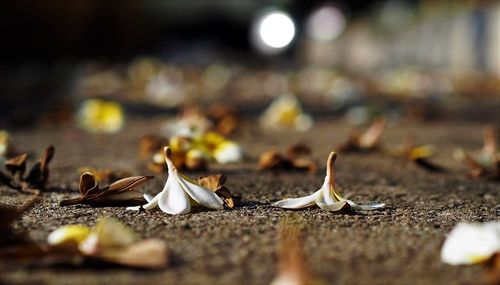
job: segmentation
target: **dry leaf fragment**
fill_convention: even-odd
[[[21,154],[5,162],[5,167],[11,174],[10,176],[1,172],[0,173],[0,183],[8,186],[11,188],[25,192],[33,192],[37,193],[41,190],[44,190],[47,186],[50,173],[48,166],[54,155],[55,150],[53,146],[50,146],[45,149],[40,158],[31,168],[26,176],[24,176],[26,168],[27,154]]]
[[[386,125],[386,120],[381,117],[377,117],[365,133],[360,134],[356,131],[352,132],[347,142],[344,143],[339,146],[338,147],[339,152],[365,152],[378,151],[379,147],[380,140]]]
[[[301,155],[306,154],[305,148],[293,150],[294,146],[292,146],[288,149],[286,157],[281,154],[275,150],[270,150],[262,153],[259,159],[259,168],[262,170],[268,170],[277,171],[281,170],[288,171],[294,170],[301,171],[307,171],[311,173],[316,172],[317,168],[316,163],[309,159],[305,158],[297,158]]]
[[[293,159],[306,155],[310,155],[312,151],[311,151],[310,147],[304,144],[300,143],[292,145],[291,145],[287,148],[286,155],[289,159]]]
[[[431,161],[429,158],[433,156],[435,152],[434,146],[430,145],[415,145],[415,138],[412,134],[405,137],[405,138],[402,144],[392,151],[392,154],[397,157],[401,157],[409,161],[414,162],[418,166],[428,171],[435,172],[444,172],[447,170],[445,168]]]
[[[28,157],[28,153],[24,153],[17,156],[6,161],[5,164],[6,169],[14,176],[17,174],[21,177],[23,176],[26,168],[26,162]]]
[[[215,104],[209,107],[207,112],[207,116],[213,121],[215,130],[219,133],[226,136],[231,134],[235,132],[239,124],[239,119],[235,110],[227,106],[219,104]]]
[[[113,181],[119,180],[133,175],[130,172],[121,170],[114,170],[107,168],[101,169],[97,169],[90,167],[82,167],[78,169],[78,171],[80,175],[86,172],[88,172],[92,173],[98,183],[105,183],[109,184]]]
[[[234,208],[235,204],[234,198],[231,193],[224,185],[227,179],[224,175],[219,174],[217,175],[213,175],[202,177],[198,177],[198,183],[203,186],[215,192],[218,196],[222,198],[226,207],[230,208]]]
[[[86,172],[81,175],[79,185],[81,197],[77,198],[64,200],[60,202],[60,206],[64,206],[80,204],[86,204],[94,207],[111,206],[131,206],[144,204],[145,201],[142,194],[133,189],[150,179],[155,178],[152,176],[134,176],[121,179],[109,185],[102,188],[99,187],[95,177],[92,173]]]

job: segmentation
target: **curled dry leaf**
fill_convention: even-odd
[[[207,116],[213,123],[215,131],[221,134],[226,136],[231,134],[235,132],[239,125],[239,119],[235,110],[227,106],[217,103],[219,104],[214,104],[210,106],[207,112]]]
[[[25,174],[28,155],[25,153],[10,159],[5,162],[5,166],[10,175],[0,172],[0,183],[8,186],[11,188],[25,192],[33,192],[37,193],[41,190],[44,190],[47,186],[50,173],[48,166],[54,155],[55,150],[53,146],[50,146],[45,149],[40,158],[30,169],[26,176]]]
[[[229,208],[234,208],[235,204],[234,198],[231,193],[224,185],[227,179],[224,175],[219,174],[217,175],[213,175],[202,177],[198,177],[198,184],[207,188],[215,192],[218,196],[224,200],[224,205]]]
[[[431,145],[420,145],[416,146],[415,142],[415,138],[412,134],[404,138],[404,140],[402,144],[392,151],[392,154],[397,157],[401,157],[409,161],[414,162],[418,166],[428,171],[435,172],[444,172],[447,170],[443,167],[431,161],[430,158],[434,155],[435,151],[435,147]]]
[[[271,170],[276,171],[280,170],[289,171],[293,170],[302,171],[306,171],[312,173],[316,172],[317,166],[315,162],[309,159],[300,157],[306,154],[309,154],[310,152],[309,148],[303,145],[293,145],[288,148],[286,157],[278,152],[279,151],[274,150],[270,150],[262,153],[259,159],[259,168],[262,170]]]
[[[59,205],[64,206],[80,204],[86,204],[92,206],[131,206],[144,204],[145,201],[142,194],[134,190],[134,189],[148,180],[154,178],[153,176],[135,176],[124,178],[102,188],[100,188],[94,175],[89,172],[85,172],[80,176],[79,188],[81,197],[73,199],[62,200]]]
[[[356,131],[352,132],[347,142],[340,145],[336,148],[341,152],[370,152],[379,150],[380,140],[386,125],[386,120],[381,117],[377,117],[365,133],[361,134]]]
[[[95,169],[91,167],[82,167],[78,169],[78,171],[80,175],[86,172],[88,172],[92,174],[95,178],[97,182],[102,183],[110,183],[113,181],[119,180],[133,175],[130,172],[121,170],[113,170],[108,168],[100,169]]]

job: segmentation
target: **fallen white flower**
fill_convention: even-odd
[[[483,262],[487,260],[496,253],[500,252],[500,221],[481,224],[476,224],[460,223],[450,232],[441,250],[441,258],[443,262],[453,265],[468,264],[474,264]]]
[[[292,94],[286,93],[273,100],[269,106],[260,117],[260,122],[263,127],[274,129],[294,129],[298,131],[307,131],[312,127],[314,122],[311,116],[305,113],[302,108],[299,100]]]
[[[321,188],[312,194],[311,195],[299,198],[294,198],[281,200],[273,204],[275,206],[288,209],[297,209],[309,207],[315,204],[319,206],[321,209],[329,211],[339,211],[343,209],[364,210],[371,210],[385,207],[385,203],[374,203],[367,205],[360,205],[350,200],[342,198],[334,189],[335,183],[334,165],[337,155],[335,152],[331,152],[327,162],[327,167],[325,180]]]
[[[165,158],[168,169],[168,178],[162,191],[151,199],[149,195],[144,196],[148,203],[139,207],[129,207],[128,210],[138,210],[142,207],[147,210],[151,210],[157,206],[164,212],[172,215],[189,213],[191,209],[191,205],[200,205],[207,208],[220,210],[223,209],[223,200],[214,192],[206,188],[201,186],[192,180],[180,174],[172,162],[172,153],[170,147],[165,147],[164,150]]]
[[[241,160],[243,156],[243,152],[241,148],[237,143],[230,141],[224,141],[226,142],[222,142],[219,146],[217,146],[213,153],[215,160],[219,163],[223,164],[237,162]]]

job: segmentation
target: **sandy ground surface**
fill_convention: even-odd
[[[76,196],[79,166],[128,170],[135,174],[150,174],[138,161],[138,138],[143,134],[157,131],[158,120],[128,120],[127,130],[115,135],[97,135],[85,133],[75,128],[45,127],[12,132],[16,145],[25,150],[40,150],[49,144],[56,145],[56,154],[52,164],[51,184],[57,188],[43,194],[43,200],[13,224],[16,230],[28,230],[32,239],[44,242],[49,232],[64,224],[80,223],[92,225],[99,216],[116,217],[131,227],[143,237],[159,237],[168,242],[172,263],[168,269],[157,271],[134,270],[118,267],[100,269],[28,266],[7,260],[0,261],[0,283],[17,284],[269,284],[276,270],[277,230],[282,219],[298,220],[302,233],[307,263],[311,271],[330,284],[462,284],[481,280],[484,273],[480,266],[454,267],[440,262],[440,249],[447,233],[460,221],[483,222],[498,220],[500,209],[500,188],[498,182],[469,180],[464,175],[465,169],[451,158],[452,150],[459,145],[472,150],[480,148],[482,125],[462,123],[415,124],[390,126],[382,139],[386,147],[396,146],[408,132],[416,134],[418,142],[435,144],[441,151],[435,161],[451,168],[450,173],[429,173],[412,164],[380,154],[340,154],[337,160],[338,188],[343,195],[358,202],[380,201],[389,205],[384,210],[353,214],[333,214],[316,208],[299,211],[288,211],[271,207],[269,203],[285,197],[303,196],[319,188],[323,181],[325,161],[330,150],[347,137],[350,127],[342,123],[325,120],[318,122],[313,130],[303,133],[265,132],[251,126],[235,137],[246,148],[248,159],[244,164],[223,167],[213,166],[206,172],[188,174],[193,177],[204,174],[223,173],[228,177],[227,187],[243,198],[241,204],[233,210],[215,211],[200,210],[183,216],[169,216],[159,210],[143,213],[127,211],[123,208],[91,208],[84,206],[58,207],[59,200]],[[294,142],[303,142],[313,147],[313,158],[321,166],[317,174],[291,173],[276,174],[256,171],[255,164],[259,154],[270,147],[281,149]],[[1,202],[18,204],[30,198],[2,187]],[[140,190],[153,194],[159,192],[167,173],[159,175]]]

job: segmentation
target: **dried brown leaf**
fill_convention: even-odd
[[[82,167],[78,169],[78,171],[80,175],[86,172],[89,172],[94,175],[95,179],[98,183],[106,183],[108,184],[112,182],[110,181],[115,181],[121,179],[131,176],[131,173],[127,171],[119,170],[115,170],[108,168],[101,169],[97,169],[90,167]]]
[[[82,196],[86,196],[90,194],[95,194],[99,193],[99,189],[98,184],[93,174],[89,172],[86,172],[80,175],[79,187],[80,193]]]
[[[143,136],[140,140],[140,150],[139,148],[140,157],[144,159],[148,159],[152,156],[151,155],[159,151],[164,147],[162,146],[168,145],[169,141],[165,138],[162,136],[152,134],[148,134]]]
[[[144,183],[146,180],[154,178],[154,176],[131,176],[133,177],[129,177],[121,179],[109,185],[108,189],[106,190],[111,191],[128,191]]]
[[[47,185],[50,173],[48,167],[48,165],[52,159],[54,154],[55,150],[53,146],[49,146],[42,154],[38,162],[33,165],[28,174],[22,181],[26,183],[22,183],[24,189],[25,190],[35,189],[39,190],[43,190]]]
[[[219,174],[217,175],[212,175],[204,177],[198,177],[198,183],[203,186],[213,191],[220,197],[224,200],[225,204],[228,208],[234,208],[235,204],[234,197],[228,189],[224,185],[227,179],[224,175]]]
[[[299,143],[300,144],[295,144],[288,147],[286,153],[287,158],[292,159],[293,159],[306,155],[310,155],[311,153],[311,149],[307,145]]]
[[[265,152],[260,156],[259,161],[259,168],[262,170],[269,170],[278,171],[282,170],[287,171],[293,170],[300,171],[307,171],[313,173],[317,171],[317,166],[315,162],[309,159],[305,158],[299,158],[299,156],[309,153],[307,146],[298,145],[288,147],[287,157],[281,155],[278,151],[274,150],[270,150]]]
[[[381,117],[377,117],[367,131],[361,134],[354,130],[350,135],[348,140],[344,143],[340,144],[336,149],[340,152],[370,152],[379,150],[380,140],[386,125],[385,119]]]
[[[215,191],[220,188],[224,185],[227,179],[224,175],[220,174],[216,174],[218,175],[212,175],[198,178],[198,183],[203,186],[214,191]]]
[[[23,177],[26,167],[27,154],[22,154],[6,161],[5,165],[7,169],[13,175],[9,176],[1,172],[0,173],[0,183],[9,186],[10,188],[26,192],[34,193],[38,194],[40,190],[44,190],[47,185],[49,177],[49,172],[48,165],[54,154],[54,147],[49,146],[43,153],[38,161],[32,166],[27,175]]]
[[[143,196],[141,193],[134,191],[134,189],[148,180],[154,178],[153,176],[135,176],[122,179],[102,188],[99,187],[95,178],[91,173],[87,172],[81,175],[80,180],[80,191],[81,197],[77,198],[64,200],[60,202],[60,206],[64,206],[80,204],[86,204],[92,206],[132,206],[141,205],[145,203]]]
[[[259,159],[259,167],[260,169],[271,170],[276,170],[283,169],[287,167],[289,163],[288,160],[283,157],[278,151],[274,150],[270,150],[261,154],[260,158]]]
[[[26,168],[26,162],[28,157],[28,153],[24,153],[17,156],[6,161],[5,162],[5,166],[8,171],[13,175],[14,175],[18,174],[21,178],[23,176]]]
[[[295,159],[291,161],[293,168],[299,170],[305,170],[311,173],[315,173],[317,170],[317,164],[313,161],[309,159],[302,158],[300,159]]]

